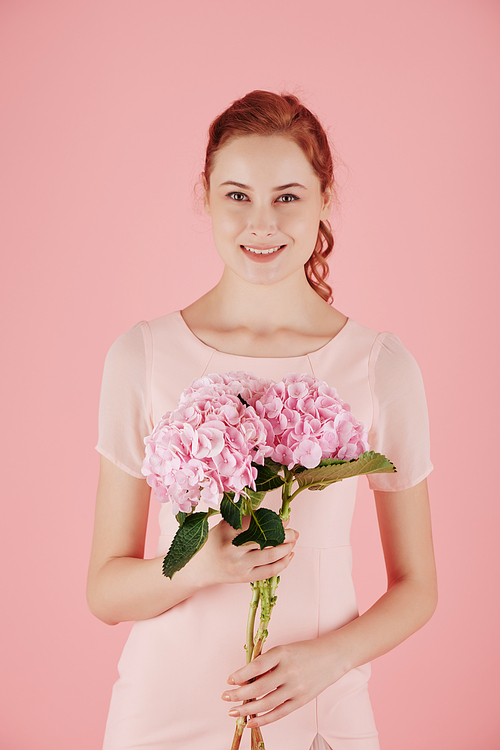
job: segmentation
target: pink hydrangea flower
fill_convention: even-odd
[[[272,459],[287,466],[290,470],[297,464],[313,469],[324,458],[337,458],[341,460],[354,459],[369,449],[366,426],[354,417],[348,404],[340,399],[336,390],[312,375],[291,373],[284,377],[282,381],[270,385],[265,393],[250,400],[260,418],[268,423],[273,436],[273,448]]]
[[[251,463],[263,464],[265,457],[271,455],[273,448],[268,443],[268,429],[251,406],[246,406],[237,395],[240,394],[245,401],[255,394],[262,395],[272,381],[262,381],[250,374],[242,372],[210,375],[197,380],[182,393],[177,409],[166,414],[156,426],[152,434],[145,439],[146,454],[142,470],[159,501],[171,501],[174,513],[191,511],[202,499],[211,507],[218,509],[221,495],[225,491],[234,492],[236,500],[245,486],[255,490],[256,468]]]

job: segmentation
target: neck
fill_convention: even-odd
[[[329,306],[309,285],[303,269],[275,284],[262,285],[248,283],[226,267],[219,283],[209,292],[202,299],[210,321],[222,329],[228,325],[232,329],[245,329],[259,335],[267,335],[283,329],[306,330],[317,324],[318,316],[324,315]]]

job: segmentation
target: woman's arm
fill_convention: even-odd
[[[434,612],[437,604],[437,585],[427,484],[425,480],[415,487],[397,492],[374,492],[388,581],[388,591],[365,614],[347,626],[345,645],[349,668],[361,665],[389,651],[415,632],[427,622]]]
[[[287,528],[284,543],[276,548],[261,550],[255,545],[236,547],[230,542],[238,532],[222,521],[210,530],[207,542],[185,567],[168,580],[162,573],[162,557],[149,560],[143,560],[150,496],[150,489],[145,480],[134,478],[101,455],[101,466],[96,505],[94,532],[87,587],[87,600],[91,612],[107,624],[116,624],[121,621],[147,619],[158,615],[205,587],[219,583],[248,582],[254,580],[261,580],[279,573],[289,564],[298,534]]]
[[[375,492],[378,517],[388,579],[388,590],[367,612],[341,628],[323,635],[313,641],[303,641],[273,648],[230,676],[228,683],[243,686],[226,692],[222,698],[226,700],[253,700],[248,704],[234,709],[229,713],[233,716],[266,713],[248,722],[248,726],[262,726],[283,717],[311,700],[351,669],[372,660],[392,649],[425,624],[434,612],[437,601],[437,590],[427,485],[425,480],[413,488],[396,492]],[[258,678],[253,682],[245,685],[251,678]]]

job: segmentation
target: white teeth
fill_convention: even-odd
[[[246,246],[244,246],[245,249],[253,253],[258,254],[270,254],[275,252],[279,250],[282,246],[281,245],[267,250],[263,249],[259,249]]]

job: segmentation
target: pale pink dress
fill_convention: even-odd
[[[204,374],[243,370],[276,380],[291,372],[312,374],[336,388],[341,398],[349,403],[355,416],[369,426],[370,448],[385,454],[396,464],[399,473],[372,475],[368,480],[373,489],[394,491],[414,486],[431,472],[427,410],[419,366],[393,333],[376,333],[350,319],[337,336],[319,350],[301,357],[257,358],[220,353],[202,342],[191,332],[178,311],[150,322],[141,322],[114,341],[106,359],[100,406],[98,451],[134,477],[142,477],[143,439],[166,412],[175,408],[182,390]],[[227,676],[245,663],[243,644],[251,589],[246,583],[210,587],[157,617],[134,624],[119,663],[119,680],[114,684],[103,750],[229,750],[235,721],[227,716],[228,704],[219,698],[227,685]],[[351,621],[359,614],[351,576],[350,528],[358,480],[350,479],[317,492],[305,491],[292,505],[292,524],[300,533],[293,561],[282,575],[266,647],[312,638]],[[355,668],[305,706],[265,728],[266,750],[308,750],[314,745],[314,750],[377,750],[379,743],[367,690],[370,665]],[[159,508],[160,535],[157,556],[165,555],[178,525],[168,503]],[[267,495],[266,505],[279,509],[279,490]],[[246,733],[241,749],[249,747],[250,732]]]

